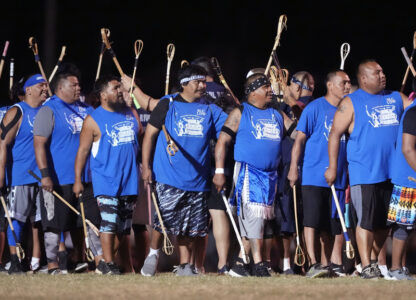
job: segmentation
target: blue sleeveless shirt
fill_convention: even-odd
[[[138,137],[139,127],[137,122],[130,110],[122,112],[111,112],[106,110],[100,106],[90,114],[99,127],[101,134],[100,140],[94,143],[91,150],[90,161],[93,188],[95,197],[102,195],[114,197],[133,195],[138,195],[138,182],[139,182],[137,162],[136,160],[139,147]]]
[[[260,109],[246,102],[242,104],[243,108],[242,114],[238,130],[236,136],[234,151],[234,155],[235,161],[244,162],[260,170],[267,171],[273,171],[277,169],[281,156],[281,142],[283,137],[284,127],[284,123],[282,115],[276,110],[272,108]]]
[[[376,95],[370,94],[359,88],[357,91],[349,95],[353,105],[354,111],[354,127],[349,139],[347,146],[347,156],[349,165],[350,185],[365,184],[372,184],[382,182],[391,178],[391,167],[395,144],[399,127],[399,121],[403,111],[403,102],[400,93],[396,92],[384,91]]]
[[[308,185],[324,187],[329,187],[324,178],[324,174],[329,165],[328,146],[328,140],[333,120],[337,107],[331,105],[323,96],[310,103],[303,111],[297,126],[297,130],[305,133],[308,139],[305,144],[305,149],[303,158],[302,181],[302,185]],[[337,189],[346,189],[347,174],[346,145],[345,135],[343,135],[340,142],[338,161],[337,176],[334,184]]]
[[[218,136],[227,116],[218,106],[196,103],[192,103],[175,101],[171,98],[165,120],[165,128],[180,150],[173,156],[168,155],[166,148],[167,144],[163,131],[160,131],[156,145],[153,166],[156,181],[173,186],[184,191],[194,191],[201,192],[210,190],[211,173],[210,164],[211,154],[209,148],[209,140]]]
[[[7,174],[6,176],[8,185],[15,186],[30,184],[38,182],[28,172],[28,170],[32,170],[35,174],[40,175],[36,162],[33,141],[33,125],[35,117],[40,108],[41,107],[33,108],[23,101],[13,105],[22,111],[22,119],[20,127],[17,133],[8,155],[7,164]]]
[[[51,177],[55,184],[63,185],[68,184],[73,184],[75,179],[74,165],[75,159],[79,145],[80,132],[82,127],[83,121],[88,114],[92,111],[92,108],[80,101],[69,104],[65,102],[54,94],[44,105],[49,107],[52,111],[54,115],[54,129],[50,138],[50,160]]]
[[[403,154],[402,149],[403,122],[404,117],[409,109],[416,106],[416,100],[412,104],[407,107],[403,114],[400,124],[396,142],[396,146],[393,159],[392,170],[392,183],[402,186],[412,188],[416,188],[416,182],[409,180],[408,177],[411,176],[416,179],[416,171],[411,168]]]

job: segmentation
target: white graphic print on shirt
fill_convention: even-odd
[[[202,124],[201,124],[204,120],[206,118],[196,115],[183,115],[185,116],[181,116],[178,122],[176,122],[176,128],[174,128],[174,129],[178,136],[203,137],[203,131],[204,129]]]
[[[373,107],[369,113],[369,111],[367,105],[366,106],[366,112],[370,119],[369,122],[374,128],[377,128],[383,126],[388,126],[399,125],[399,122],[397,114],[395,112],[395,106],[393,105],[382,105]]]
[[[105,124],[106,132],[107,135],[112,139],[107,141],[114,147],[124,144],[131,143],[135,140],[134,123],[130,121],[123,121],[112,125],[111,130],[110,132],[109,132],[107,124]]]
[[[324,126],[326,130],[323,133],[327,141],[329,140],[329,136],[332,126],[333,122],[333,118],[328,124],[328,117],[326,114],[325,119]],[[345,134],[343,134],[340,140],[343,141],[346,139]]]
[[[256,139],[276,140],[280,140],[280,130],[281,129],[277,128],[278,124],[275,120],[274,114],[273,116],[272,114],[272,119],[258,119],[256,123],[253,122],[253,117],[251,117],[251,124],[255,131],[251,131],[255,138]]]

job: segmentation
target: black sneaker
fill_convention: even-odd
[[[76,273],[80,273],[85,272],[88,268],[88,263],[86,262],[82,262],[77,264],[76,265],[74,271]]]
[[[288,269],[282,272],[284,273],[281,274],[286,275],[296,275],[293,269],[291,268],[289,269]]]
[[[3,264],[0,263],[0,274],[3,273],[7,273],[8,272],[6,268],[5,268]]]
[[[253,276],[260,277],[271,277],[271,276],[267,267],[267,264],[264,262],[260,262],[256,264],[254,264],[253,271]]]
[[[340,265],[332,263],[329,266],[329,277],[345,277],[346,275],[343,265]]]
[[[377,273],[377,272],[374,267],[371,264],[363,268],[360,277],[363,279],[378,279],[379,277]]]
[[[22,269],[21,263],[20,263],[19,259],[16,254],[12,255],[11,256],[11,264],[9,269],[8,272],[9,275],[19,275],[24,274],[23,270]]]
[[[229,273],[229,267],[226,265],[223,266],[223,267],[217,270],[217,274],[220,275],[228,275]]]
[[[378,263],[376,262],[374,263],[372,263],[370,264],[372,268],[373,268],[375,273],[378,276],[376,277],[383,278],[383,276],[380,269],[379,270]]]
[[[95,273],[102,275],[110,275],[112,274],[111,270],[109,266],[105,261],[101,259],[99,262],[98,266],[96,266]]]
[[[108,266],[111,271],[111,274],[116,275],[121,275],[121,273],[119,267],[113,262],[109,262],[111,263],[107,263]]]
[[[312,265],[311,266],[306,274],[306,277],[311,278],[315,278],[326,277],[328,274],[328,268],[323,266],[319,263],[316,263]]]
[[[68,272],[68,263],[67,252],[65,251],[58,251],[57,255],[58,261],[58,265],[60,270],[62,274],[67,274]]]
[[[229,272],[229,275],[233,277],[245,277],[250,276],[250,272],[248,271],[249,267],[249,265],[244,264],[242,259],[238,258],[236,262]]]

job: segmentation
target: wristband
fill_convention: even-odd
[[[216,168],[215,170],[215,174],[224,174],[224,168]]]
[[[40,171],[42,178],[49,177],[50,177],[49,171],[48,168],[42,168],[44,169],[40,169]]]

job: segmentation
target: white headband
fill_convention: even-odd
[[[180,83],[181,85],[190,81],[195,80],[205,80],[206,78],[206,76],[202,75],[192,75],[194,76],[186,77],[180,80]]]

